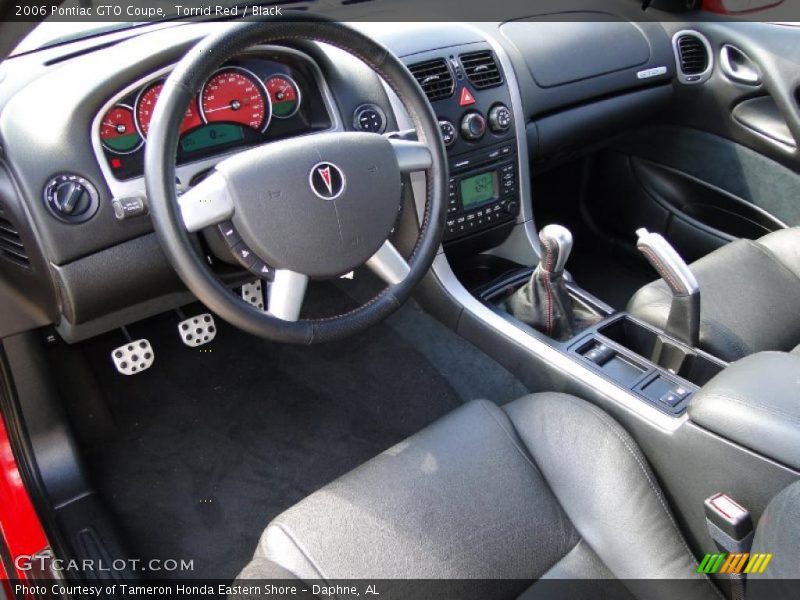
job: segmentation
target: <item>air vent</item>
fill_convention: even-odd
[[[0,209],[0,257],[24,268],[29,268],[29,260],[23,244],[18,232],[14,225],[7,219],[2,209]]]
[[[712,63],[710,44],[703,36],[696,32],[690,31],[686,31],[677,33],[674,39],[675,50],[679,73],[679,79],[684,83],[699,83],[706,80],[710,74]]]
[[[476,89],[484,89],[498,86],[504,81],[497,65],[496,59],[491,51],[480,51],[467,54],[460,55],[461,63],[468,79]]]
[[[443,58],[409,65],[409,69],[420,85],[430,101],[434,101],[449,98],[454,93],[454,81],[453,76],[447,63]]]

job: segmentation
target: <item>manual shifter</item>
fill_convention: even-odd
[[[507,310],[516,317],[556,340],[566,339],[572,336],[575,328],[575,311],[564,280],[564,268],[571,252],[573,240],[570,231],[561,225],[548,225],[540,231],[541,258],[529,281],[513,294],[506,303]]]

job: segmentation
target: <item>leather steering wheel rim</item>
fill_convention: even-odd
[[[195,45],[176,66],[166,81],[152,118],[145,153],[146,186],[153,224],[165,254],[180,278],[202,303],[229,323],[254,335],[281,342],[308,344],[338,339],[351,335],[385,319],[409,298],[413,290],[430,268],[441,243],[446,215],[447,181],[446,155],[439,131],[438,122],[424,93],[403,63],[384,47],[355,30],[338,23],[312,18],[293,18],[238,23],[208,36]],[[325,319],[283,320],[248,304],[233,294],[211,271],[194,249],[178,201],[175,185],[175,160],[179,139],[179,127],[187,106],[205,80],[228,59],[255,45],[295,41],[320,42],[340,48],[358,58],[379,75],[397,95],[412,120],[418,139],[430,152],[430,161],[424,168],[426,180],[426,202],[417,243],[408,260],[408,270],[403,278],[392,282],[377,296],[352,311]]]

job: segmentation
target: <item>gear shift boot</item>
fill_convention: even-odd
[[[517,318],[552,338],[558,340],[564,340],[573,336],[576,331],[597,320],[597,316],[586,314],[586,310],[577,310],[568,292],[564,278],[564,269],[572,248],[572,236],[569,230],[559,225],[548,225],[540,231],[539,238],[542,252],[540,262],[534,271],[529,281],[514,293],[506,302],[506,310]]]

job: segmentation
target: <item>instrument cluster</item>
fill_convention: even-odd
[[[237,147],[255,145],[268,141],[328,129],[333,125],[310,64],[296,56],[258,55],[249,54],[228,62],[209,77],[188,106],[181,125],[177,160],[180,164],[226,152]],[[122,97],[102,115],[98,132],[105,156],[112,171],[119,180],[142,176],[144,151],[154,110],[166,78],[167,74],[160,77],[156,76]]]

